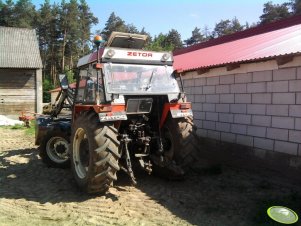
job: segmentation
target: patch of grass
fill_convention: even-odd
[[[36,121],[35,120],[31,120],[29,124],[31,126],[28,128],[26,128],[25,134],[29,136],[34,136],[35,134],[35,129]]]
[[[27,129],[23,126],[25,125],[16,125],[12,126],[0,126],[0,128],[7,129],[17,130],[20,129],[20,130]]]
[[[15,130],[24,130],[24,133],[29,136],[34,136],[35,134],[35,126],[36,122],[35,120],[32,120],[29,122],[29,126],[31,127],[27,128],[26,126],[22,125],[6,126],[1,126],[1,128]]]
[[[24,125],[20,125],[16,124],[18,125],[10,126],[10,129],[25,129]]]

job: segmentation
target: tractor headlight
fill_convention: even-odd
[[[170,58],[170,54],[166,53],[164,53],[161,59],[161,61],[166,61]]]
[[[115,51],[113,49],[109,49],[106,54],[107,59],[108,58],[112,58],[115,54]]]

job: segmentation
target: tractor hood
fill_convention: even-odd
[[[108,47],[126,48],[131,49],[142,49],[145,44],[147,39],[147,35],[135,34],[126,33],[118,32],[112,32],[112,33],[109,38],[106,45]]]
[[[101,63],[114,63],[135,64],[158,65],[173,65],[173,57],[171,52],[160,52],[146,51],[142,49],[147,39],[147,35],[135,34],[124,33],[118,32],[113,32],[110,37],[105,46],[105,48],[99,48],[99,54]],[[79,59],[77,66],[79,68],[95,62],[97,61],[97,52],[94,52],[83,57]]]

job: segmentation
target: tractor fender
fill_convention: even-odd
[[[178,118],[193,117],[193,113],[191,108],[191,104],[190,102],[186,102],[184,103],[165,103],[163,107],[163,110],[162,115],[160,121],[160,128],[162,128],[165,122],[169,112],[171,113],[171,117],[174,118]]]
[[[49,131],[59,131],[65,134],[66,134],[66,136],[70,137],[71,131],[71,119],[67,118],[63,118],[55,119],[51,117],[50,117],[41,116],[36,119],[36,134],[35,143],[36,145],[40,145],[43,138]]]

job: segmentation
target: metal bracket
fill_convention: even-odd
[[[132,167],[130,156],[128,148],[128,143],[131,142],[131,139],[129,138],[127,134],[120,134],[121,138],[120,140],[122,144],[122,148],[125,152],[125,157],[127,169],[126,169],[123,167],[120,168],[125,171],[130,177],[132,181],[132,182],[135,186],[137,183],[136,179],[133,172]]]

